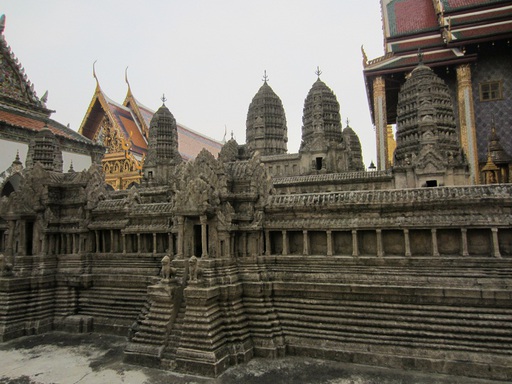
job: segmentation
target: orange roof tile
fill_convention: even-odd
[[[74,131],[55,121],[50,119],[47,122],[36,118],[16,113],[3,110],[0,110],[0,121],[17,127],[38,131],[42,130],[47,125],[50,130],[56,135],[69,139],[82,142],[91,143],[90,140]]]

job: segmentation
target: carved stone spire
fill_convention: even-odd
[[[303,112],[303,121],[301,150],[308,150],[315,141],[317,144],[319,139],[323,140],[327,146],[330,142],[341,143],[342,139],[340,107],[336,97],[332,90],[319,78],[321,72],[317,70],[318,79],[313,85],[308,94],[305,100]]]
[[[175,166],[183,161],[178,149],[178,137],[176,120],[165,104],[163,104],[155,113],[150,123],[148,143],[148,150],[143,169],[145,177],[149,179],[156,178],[163,179],[169,174],[168,170],[163,168],[170,166]]]
[[[282,103],[280,99],[268,84],[268,78],[265,71],[264,79],[264,83],[260,88],[249,106],[246,123],[246,135],[247,147],[251,156],[257,151],[262,155],[269,155],[282,154],[287,152],[287,129],[285,113]]]
[[[427,66],[420,64],[412,72],[410,77],[403,86],[399,94],[397,116],[397,145],[395,153],[395,166],[401,166],[411,164],[411,160],[426,152],[436,153],[436,157],[446,165],[448,163],[463,162],[455,121],[451,98],[447,85]]]

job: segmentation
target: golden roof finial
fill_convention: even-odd
[[[125,81],[128,86],[128,88],[130,88],[130,84],[129,83],[127,73],[128,69],[128,65],[125,69]]]
[[[93,76],[96,81],[98,89],[99,87],[99,82],[98,78],[96,74],[95,67],[95,65],[97,61],[96,59],[93,63]]]
[[[163,94],[161,99],[164,105],[165,105],[165,101],[167,101],[167,97],[166,99],[165,94]]]

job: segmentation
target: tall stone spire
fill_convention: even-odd
[[[466,185],[470,183],[469,167],[458,138],[452,102],[448,87],[443,80],[439,77],[428,67],[420,63],[413,71],[402,87],[398,95],[397,118],[397,143],[394,160],[395,187],[399,188],[406,187],[410,188],[461,185]]]
[[[321,72],[317,70],[318,79],[313,85],[308,94],[305,100],[303,113],[302,141],[300,150],[310,150],[313,144],[323,140],[325,146],[331,142],[338,144],[342,142],[340,107],[336,97],[332,90],[320,79]]]
[[[397,145],[395,153],[395,166],[402,166],[408,164],[419,155],[429,150],[436,153],[445,164],[457,160],[462,161],[461,152],[450,94],[447,85],[427,66],[420,64],[412,72],[410,77],[403,86],[399,94],[397,116]]]
[[[276,94],[268,84],[268,78],[265,70],[264,82],[252,100],[248,110],[246,125],[246,140],[248,150],[251,156],[257,151],[262,155],[273,155],[287,153],[287,129],[285,112],[280,98]]]

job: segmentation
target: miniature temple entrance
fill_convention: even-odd
[[[183,255],[187,258],[193,255],[197,257],[208,257],[209,243],[209,226],[207,223],[207,217],[203,215],[199,217],[186,217],[184,221],[184,225],[183,242],[185,254]]]

